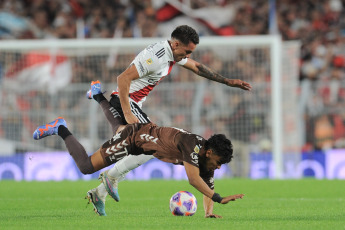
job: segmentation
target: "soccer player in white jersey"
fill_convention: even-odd
[[[112,93],[110,103],[116,110],[121,115],[123,124],[142,123],[150,122],[149,118],[142,110],[142,103],[145,101],[146,97],[161,80],[170,73],[173,66],[177,64],[195,73],[200,76],[232,87],[236,87],[245,90],[251,90],[251,85],[239,79],[230,79],[224,77],[202,64],[190,58],[191,54],[195,49],[199,42],[199,37],[194,29],[186,25],[182,25],[177,27],[171,34],[171,39],[163,41],[150,45],[138,54],[126,70],[117,77],[117,90]],[[127,156],[115,164],[113,168],[100,174],[100,179],[104,182],[94,189],[88,191],[89,198],[96,197],[104,203],[107,192],[117,201],[119,201],[118,188],[118,182],[122,180],[128,172],[155,157],[151,155],[142,155],[137,156],[131,155]],[[100,83],[98,82],[92,82],[91,87],[87,94],[89,99],[93,98],[97,101],[97,94],[101,93],[100,88]],[[98,205],[99,201],[92,201],[96,209],[100,209],[104,209],[104,204]],[[104,213],[104,210],[99,210]]]

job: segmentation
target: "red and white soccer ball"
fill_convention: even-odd
[[[170,200],[170,210],[173,215],[178,216],[191,216],[195,214],[197,210],[197,201],[194,195],[191,193],[187,191],[179,191],[172,196]]]

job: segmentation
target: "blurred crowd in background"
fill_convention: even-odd
[[[182,1],[132,0],[0,0],[0,39],[77,39],[140,37],[168,37],[175,26],[182,24],[188,24],[195,28],[202,36],[269,35],[269,0],[186,0]],[[306,129],[304,150],[335,148],[345,148],[345,80],[344,76],[345,60],[345,0],[276,0],[277,23],[278,31],[284,40],[301,40],[300,71],[300,90],[296,93],[300,95],[301,109],[305,113]],[[116,82],[112,76],[123,72],[131,58],[120,59],[112,69],[102,76],[102,80],[108,82]],[[94,79],[94,75],[81,66],[74,68],[73,82],[87,83]],[[203,55],[204,59],[200,61],[210,65],[221,72],[222,60]],[[255,76],[245,76],[245,71],[233,71],[235,76],[227,76],[233,78],[249,77],[255,81]],[[193,81],[193,77],[187,74],[187,79],[176,79],[176,81]],[[181,2],[187,7],[179,7]],[[207,63],[211,58],[213,63]]]

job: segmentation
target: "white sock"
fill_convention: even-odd
[[[106,197],[108,193],[107,192],[104,185],[103,184],[102,182],[97,188],[98,194],[100,197],[100,198],[105,200]]]
[[[108,175],[112,176],[113,177],[118,178],[118,181],[122,181],[125,177],[128,172],[134,169],[143,164],[149,160],[154,158],[154,156],[141,154],[142,155],[129,155],[125,157],[116,163],[115,166],[108,171]]]
[[[154,156],[141,154],[142,155],[129,155],[125,157],[116,163],[113,168],[112,168],[108,171],[108,175],[109,175],[118,179],[118,183],[119,182],[125,179],[125,177],[128,173],[130,171],[138,167],[143,164],[149,160],[154,158]],[[108,194],[102,182],[97,188],[98,192],[99,195],[101,199],[105,199],[105,198]]]

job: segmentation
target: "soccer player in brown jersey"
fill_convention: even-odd
[[[118,89],[114,91],[111,96],[110,103],[122,117],[122,124],[143,123],[151,122],[146,113],[142,110],[142,106],[146,98],[149,94],[158,84],[162,80],[168,75],[174,66],[181,66],[199,76],[231,87],[235,87],[244,90],[251,90],[251,85],[248,83],[239,79],[232,79],[225,77],[201,63],[200,63],[190,57],[199,43],[199,36],[193,28],[187,25],[182,25],[175,28],[171,35],[171,39],[155,43],[150,45],[144,49],[133,59],[128,68],[121,73],[117,78],[117,83]],[[154,155],[129,155],[123,158],[112,167],[101,175],[101,180],[108,180],[107,186],[101,184],[97,187],[89,191],[94,193],[104,200],[108,192],[117,202],[119,199],[118,194],[114,191],[118,191],[118,183],[123,180],[128,172],[154,158]],[[95,82],[87,93],[87,98],[92,99],[96,88],[99,87],[99,93],[101,93],[99,83]],[[109,189],[113,190],[109,192]]]
[[[106,142],[92,155],[89,157],[84,148],[76,138],[70,132],[64,119],[60,117],[49,123],[38,127],[33,134],[33,138],[37,140],[53,135],[58,135],[64,140],[66,147],[79,169],[84,174],[90,174],[115,163],[124,157],[130,155],[144,154],[153,156],[163,161],[176,164],[183,164],[190,184],[203,194],[205,217],[218,218],[222,217],[213,213],[213,204],[216,202],[223,204],[243,198],[244,194],[231,195],[223,197],[214,191],[214,170],[219,169],[222,165],[230,162],[232,158],[233,148],[230,140],[221,134],[214,135],[207,140],[198,135],[190,133],[184,130],[170,127],[160,127],[152,123],[139,123],[123,125],[120,116],[101,93],[94,96],[99,103],[107,119],[111,124],[116,133],[111,139]],[[94,197],[98,193],[88,193],[90,200],[94,206],[96,212],[100,215],[105,215],[104,202],[98,197]],[[107,179],[102,181],[107,184]]]

